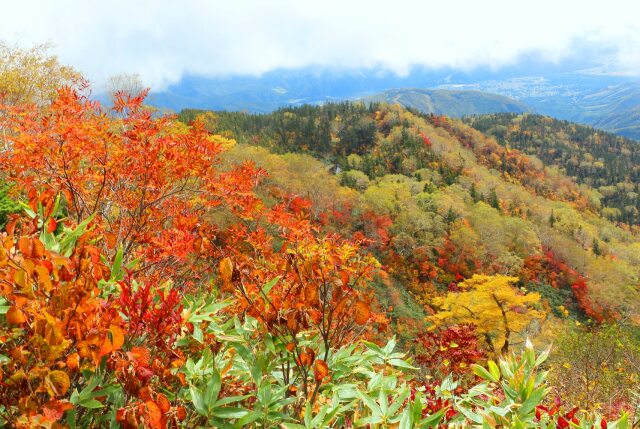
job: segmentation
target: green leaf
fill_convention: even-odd
[[[198,324],[194,324],[193,327],[193,332],[192,337],[198,342],[202,344],[204,340],[204,336],[202,330]]]
[[[621,418],[614,422],[608,425],[608,429],[614,429],[612,428],[623,429],[629,429],[628,413],[624,413]]]
[[[522,417],[524,417],[528,414],[535,409],[535,408],[540,402],[547,392],[544,387],[535,390],[523,403],[517,413]]]
[[[103,404],[100,402],[94,399],[89,399],[87,400],[79,403],[78,405],[79,405],[85,408],[92,409],[102,408]]]
[[[499,380],[495,377],[488,371],[483,367],[479,365],[473,363],[472,368],[474,374],[485,380],[496,382]]]
[[[384,351],[385,355],[389,355],[395,348],[396,346],[396,340],[395,336],[393,336],[384,347]]]
[[[498,367],[494,361],[490,360],[487,362],[489,369],[489,371],[493,378],[493,381],[498,381],[500,378],[500,371]]]
[[[214,404],[217,400],[221,387],[221,378],[219,372],[214,368],[211,378],[208,382],[204,397],[205,404]]]
[[[435,413],[425,418],[420,421],[419,426],[421,428],[432,428],[437,426],[444,415],[445,411],[443,408]]]
[[[481,424],[483,420],[483,417],[479,414],[472,411],[471,410],[464,407],[459,407],[459,411],[463,414],[470,420],[478,424]]]
[[[404,403],[405,399],[410,395],[410,391],[409,389],[405,387],[398,395],[392,398],[392,402],[389,407],[388,412],[389,415],[395,415],[395,414],[400,408]]]
[[[407,362],[401,359],[393,358],[395,359],[390,359],[388,362],[389,364],[396,367],[401,368],[412,370],[415,370],[420,369],[411,365]]]
[[[220,418],[232,419],[236,419],[241,418],[248,414],[248,410],[243,408],[235,407],[221,407],[223,408],[218,408],[213,411],[213,415]]]
[[[110,280],[121,280],[122,267],[123,257],[123,249],[122,245],[120,245],[114,259],[111,269]]]
[[[241,401],[251,396],[252,395],[244,395],[242,396],[236,396],[224,397],[216,401],[214,405],[215,407],[219,407],[230,404],[230,403],[237,402]]]
[[[398,429],[412,429],[413,427],[413,422],[412,415],[408,407],[403,412],[400,420]]]
[[[537,367],[541,365],[541,364],[545,362],[549,355],[551,350],[551,346],[550,346],[540,354],[536,360],[535,365]]]
[[[312,427],[312,417],[313,419],[312,412],[312,406],[311,402],[308,401],[305,407],[304,421],[305,425],[308,429]]]
[[[363,341],[363,344],[368,348],[376,353],[380,355],[384,355],[384,353],[382,349],[376,344],[371,342],[365,341]]]
[[[199,414],[203,416],[208,416],[208,409],[205,405],[202,392],[194,386],[190,386],[190,391],[191,401]]]
[[[357,390],[357,395],[372,412],[374,414],[381,415],[383,414],[380,408],[373,399],[368,396],[362,392],[358,391]]]
[[[66,421],[70,429],[75,429],[76,427],[76,413],[77,413],[76,409],[72,409],[67,411],[66,416]]]
[[[137,258],[133,260],[126,264],[125,263],[125,267],[129,270],[133,270],[138,265],[141,260],[141,258]]]
[[[266,296],[268,295],[270,291],[280,279],[282,277],[278,276],[276,277],[265,284],[262,290],[263,295]]]
[[[238,427],[250,427],[250,424],[254,422],[262,417],[262,413],[258,411],[249,411],[245,416],[239,419],[237,423]]]
[[[388,412],[388,397],[386,393],[382,390],[379,393],[378,397],[378,401],[382,415],[386,416]]]

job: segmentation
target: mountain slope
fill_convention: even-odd
[[[602,211],[606,216],[613,220],[634,224],[640,224],[640,146],[638,142],[592,128],[539,115],[493,114],[484,116],[464,118],[466,122],[481,132],[493,136],[503,145],[521,150],[540,159],[548,165],[556,167],[579,183],[587,184],[602,194],[602,203],[609,208]]]
[[[567,73],[551,76],[533,76],[459,84],[444,84],[439,87],[450,89],[479,90],[504,95],[521,101],[539,113],[561,119],[589,125],[627,137],[640,140],[640,81],[636,79],[614,76],[580,73]]]
[[[492,138],[454,119],[412,113],[399,106],[342,103],[282,109],[264,116],[220,111],[209,120],[210,127],[240,141],[232,155],[234,161],[251,160],[270,173],[266,186],[274,185],[311,201],[311,214],[330,231],[370,240],[370,249],[375,252],[388,276],[375,284],[381,301],[389,303],[388,315],[398,322],[397,330],[407,339],[423,324],[423,316],[434,311],[432,299],[475,274],[507,274],[520,278],[520,286],[543,295],[545,312],[561,317],[602,320],[625,315],[640,321],[638,282],[640,275],[640,238],[636,229],[617,225],[604,218],[600,193],[519,150],[505,147]],[[187,121],[199,115],[199,111],[183,111],[181,118]]]
[[[593,126],[607,130],[623,136],[640,140],[640,82],[634,82],[610,87],[584,97],[580,102],[583,103],[585,111],[583,115],[584,119],[576,118],[578,121],[593,124]]]
[[[524,104],[505,96],[470,90],[466,91],[435,89],[427,89],[407,88],[389,90],[379,94],[363,98],[364,102],[378,102],[397,103],[409,108],[416,109],[421,112],[456,117],[501,112],[511,112],[520,113],[532,110]]]

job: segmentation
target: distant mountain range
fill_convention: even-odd
[[[467,84],[445,84],[440,87],[451,89],[476,90],[505,95],[519,100],[537,112],[557,118],[590,125],[630,138],[640,140],[640,80],[620,76],[594,75],[573,73],[549,77],[516,78],[501,80],[493,80]]]
[[[152,105],[177,111],[188,108],[266,113],[285,106],[299,106],[305,104],[320,104],[331,101],[362,99],[396,102],[427,112],[433,112],[456,116],[479,113],[520,112],[529,111],[590,125],[640,141],[640,80],[601,68],[586,67],[582,64],[546,65],[525,62],[510,68],[497,70],[483,69],[466,72],[450,69],[429,70],[416,68],[403,77],[381,69],[343,71],[327,69],[274,70],[259,76],[237,76],[222,78],[210,78],[199,76],[189,76],[160,92],[152,93],[149,101]],[[434,92],[433,89],[443,90],[472,91],[456,93]],[[418,88],[409,90],[397,88]]]
[[[531,112],[531,108],[516,100],[505,96],[472,90],[418,89],[409,88],[407,89],[394,89],[375,95],[363,98],[363,102],[384,102],[393,104],[397,103],[407,107],[416,109],[424,113],[430,113],[455,117],[505,112],[518,113]]]

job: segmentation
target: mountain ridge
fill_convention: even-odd
[[[416,109],[423,113],[429,113],[454,117],[492,113],[510,112],[515,113],[522,113],[532,111],[528,106],[512,98],[501,95],[474,90],[456,90],[409,88],[401,88],[388,90],[378,94],[362,98],[363,102],[377,102],[398,103],[406,107]]]

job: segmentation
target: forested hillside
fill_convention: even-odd
[[[602,203],[600,194],[517,150],[504,147],[494,140],[457,121],[435,116],[422,116],[397,107],[381,105],[334,104],[321,107],[307,107],[282,110],[273,114],[253,116],[240,113],[218,113],[211,117],[217,130],[235,137],[241,142],[261,145],[276,153],[293,152],[312,154],[324,160],[313,168],[293,168],[310,187],[295,191],[305,197],[324,192],[310,177],[318,170],[327,175],[322,181],[340,183],[343,193],[347,187],[355,193],[343,203],[341,198],[328,196],[313,201],[323,213],[322,203],[332,205],[349,204],[351,213],[369,213],[388,218],[389,250],[402,255],[403,260],[417,258],[417,262],[438,265],[437,250],[455,236],[454,253],[461,255],[467,262],[453,265],[448,275],[465,277],[475,271],[517,275],[526,266],[526,259],[549,251],[590,280],[587,286],[603,312],[589,310],[592,317],[603,318],[605,314],[626,313],[620,303],[631,303],[634,292],[626,286],[637,282],[636,260],[637,234],[635,227],[614,225],[599,214],[610,212]],[[181,116],[186,119],[195,112],[184,111]],[[450,278],[434,282],[446,286]],[[246,148],[242,151],[247,154],[259,149]],[[513,232],[509,233],[503,225],[512,225]],[[424,246],[424,256],[415,253]],[[466,244],[472,253],[461,251]]]
[[[398,106],[341,103],[281,110],[269,115],[183,111],[179,117],[162,114],[144,104],[147,92],[115,91],[111,110],[90,98],[86,82],[40,47],[28,52],[10,51],[17,60],[0,67],[0,422],[0,427],[35,428],[396,428],[491,427],[541,428],[628,428],[636,424],[640,382],[639,297],[640,243],[637,226],[607,221],[599,192],[456,120],[412,112]]]
[[[522,115],[497,114],[466,118],[465,122],[482,132],[495,137],[502,145],[520,150],[541,159],[546,165],[555,166],[566,175],[597,190],[601,195],[601,201],[607,208],[603,210],[603,215],[611,220],[634,224],[640,223],[640,145],[637,141],[628,139],[588,127],[543,116],[528,114]]]

